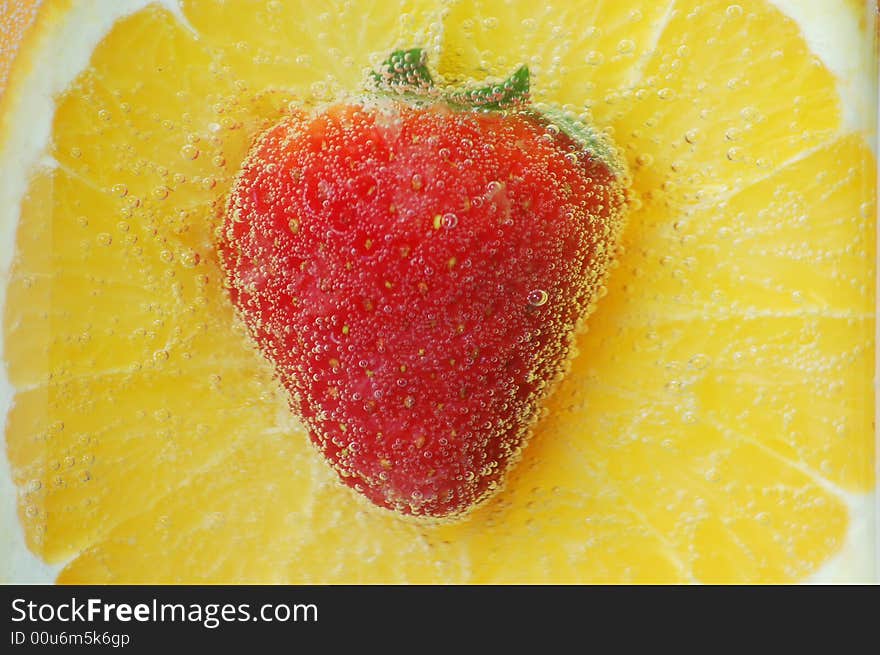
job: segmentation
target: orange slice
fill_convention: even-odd
[[[3,354],[14,395],[6,421],[6,452],[18,498],[18,519],[31,552],[60,567],[59,582],[778,582],[807,579],[844,549],[857,518],[853,508],[875,488],[873,418],[876,166],[866,135],[846,124],[839,81],[810,48],[798,23],[764,0],[654,2],[481,0],[477,2],[264,2],[189,0],[178,5],[151,5],[119,18],[101,39],[81,74],[57,97],[47,154],[18,199],[14,262],[4,284]],[[316,103],[359,88],[367,70],[394,48],[426,45],[433,66],[448,80],[506,74],[520,62],[531,65],[536,102],[553,102],[613,133],[633,170],[634,206],[618,266],[579,346],[580,353],[503,494],[461,523],[424,527],[368,506],[338,484],[290,415],[271,373],[236,325],[213,250],[217,210],[252,136],[295,105]],[[13,75],[6,130],[29,129],[10,122],[30,80],[25,69]],[[88,20],[87,9],[53,5],[54,27]]]

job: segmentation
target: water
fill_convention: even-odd
[[[569,548],[591,548],[577,559],[569,579],[596,579],[590,563],[608,559],[610,569],[634,576],[625,555],[608,545],[651,530],[662,535],[671,554],[641,573],[661,578],[672,569],[696,579],[719,579],[724,563],[708,559],[709,544],[724,544],[722,525],[742,536],[753,519],[752,547],[777,552],[760,537],[793,520],[801,529],[777,571],[738,567],[743,576],[805,576],[838,551],[859,562],[870,545],[863,492],[871,487],[869,418],[873,296],[870,222],[874,191],[858,146],[836,143],[833,133],[866,128],[865,71],[850,48],[826,47],[829,32],[852,36],[850,23],[833,30],[801,8],[797,13],[845,100],[839,128],[826,96],[794,92],[791,113],[783,116],[765,102],[773,87],[822,73],[818,64],[789,59],[798,47],[749,41],[755,2],[723,7],[725,40],[745,39],[752,58],[766,52],[786,74],[776,78],[745,60],[725,68],[725,55],[719,55],[719,74],[688,81],[687,71],[705,61],[697,41],[665,43],[658,35],[680,29],[677,19],[633,2],[624,36],[614,36],[611,21],[574,32],[566,17],[486,15],[455,30],[426,38],[431,58],[450,77],[471,75],[465,61],[503,78],[524,61],[532,68],[535,102],[556,104],[621,147],[632,171],[632,214],[603,298],[597,300],[572,360],[507,490],[460,527],[419,529],[419,537],[438,544],[442,536],[466,549],[477,578],[504,579],[493,560],[541,576],[503,551],[513,539],[546,550],[549,544],[533,533],[536,524]],[[97,182],[112,200],[112,221],[95,211],[77,213],[76,256],[87,262],[126,251],[136,258],[125,273],[157,297],[128,307],[132,314],[119,325],[73,323],[81,350],[67,367],[82,374],[117,348],[115,339],[133,324],[130,370],[186,375],[188,361],[210,369],[219,365],[194,335],[234,333],[213,250],[223,202],[252,136],[284,114],[325,105],[360,77],[364,63],[340,58],[338,69],[308,83],[306,92],[263,105],[266,78],[241,79],[226,96],[192,104],[192,114],[210,119],[156,116],[172,157],[156,163],[123,153],[124,169]],[[425,238],[468,239],[468,210],[499,213],[498,241],[514,226],[504,220],[505,182],[496,180],[478,193],[461,195],[448,180],[444,190],[455,206],[425,212]],[[187,413],[160,406],[176,393],[171,387],[144,401],[167,447],[162,461],[182,472],[195,463],[174,441],[186,437]],[[468,290],[476,261],[459,249],[438,262],[420,261],[426,293],[448,278]],[[268,426],[300,440],[304,435],[286,427],[285,408],[250,352],[264,413],[280,417]],[[357,256],[420,258],[412,243],[394,250],[378,233],[352,244]],[[83,448],[97,459],[60,480],[85,491],[102,488],[101,449]],[[138,102],[121,101],[119,113],[95,106],[95,129],[125,129],[126,116],[140,116]],[[95,153],[86,141],[54,154],[62,167],[85,171]],[[287,65],[286,55],[242,49],[242,71]],[[516,297],[521,306],[556,312],[558,297],[531,285]],[[84,303],[96,303],[119,278],[104,268],[90,279]],[[490,46],[492,34],[523,26],[525,36],[503,57]],[[415,411],[426,401],[395,368],[404,407]],[[37,137],[14,148],[18,160],[36,162],[47,139]],[[438,176],[413,174],[403,180],[412,192],[428,195]],[[314,233],[303,215],[291,215],[282,221],[291,238]],[[528,36],[549,25],[557,51],[536,51]],[[356,325],[337,316],[339,343],[358,334]],[[25,485],[36,509],[55,478],[49,484]],[[850,524],[839,523],[835,508],[861,508]],[[544,325],[518,335],[524,342],[548,338]],[[333,205],[327,193],[308,206],[319,215]],[[49,115],[33,114],[34,135],[45,134]],[[293,66],[315,67],[308,53],[291,53]],[[399,221],[419,220],[420,210],[401,206]],[[367,535],[388,518],[366,513]],[[17,208],[25,180],[19,180],[7,205]],[[66,53],[71,78],[86,63]],[[564,579],[564,566],[542,570],[546,579]],[[246,411],[245,395],[233,393],[226,403]],[[482,524],[489,543],[475,544],[472,529]],[[189,15],[180,24],[198,33],[200,17]],[[370,387],[353,393],[361,405],[378,390]],[[395,304],[376,298],[372,309],[394,312]],[[394,297],[394,282],[381,279],[381,293]],[[653,548],[642,544],[631,557],[646,558]],[[231,336],[223,350],[246,352]],[[441,160],[455,153],[438,145],[433,151]],[[610,497],[623,497],[618,507],[597,505]],[[455,315],[450,329],[473,329]],[[322,292],[333,293],[333,280],[323,275]],[[586,519],[605,528],[584,534]],[[277,9],[266,7],[270,35]],[[489,154],[474,147],[473,166]],[[333,491],[338,508],[352,499]],[[330,30],[317,35],[318,42],[333,40]],[[204,398],[220,399],[216,383]],[[653,46],[661,51],[657,59],[644,58]],[[375,353],[389,353],[390,343],[380,343]],[[97,41],[99,30],[76,38]],[[734,496],[743,511],[723,504]],[[294,516],[300,500],[286,499]],[[31,170],[20,162],[3,170]],[[363,360],[375,376],[378,362]],[[492,475],[491,466],[472,475]],[[548,500],[541,490],[558,489]]]

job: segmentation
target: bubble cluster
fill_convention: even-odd
[[[518,112],[448,114],[392,101],[378,111],[368,106],[339,105],[308,118],[287,119],[261,136],[245,163],[232,196],[222,236],[221,252],[233,300],[265,356],[272,362],[315,441],[345,482],[379,504],[408,514],[438,516],[462,513],[494,492],[523,447],[543,399],[565,371],[575,330],[597,296],[621,231],[624,196],[618,166],[587,150],[572,159],[573,149],[585,148],[557,124]]]

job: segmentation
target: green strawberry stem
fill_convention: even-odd
[[[556,107],[549,105],[531,106],[529,69],[525,65],[518,67],[504,82],[475,88],[455,89],[437,87],[427,65],[427,55],[421,47],[394,51],[371,76],[374,90],[382,94],[392,95],[413,103],[442,101],[453,108],[484,111],[516,109],[525,111],[545,123],[553,125],[580,145],[582,150],[605,162],[617,177],[622,178],[626,177],[626,167],[610,140],[593,126],[585,124]]]
[[[443,91],[437,88],[426,62],[426,54],[422,48],[394,51],[373,74],[372,78],[377,90],[407,96],[413,99],[425,98],[433,100],[440,99],[451,105],[466,108],[488,110],[501,110],[520,106],[528,102],[530,77],[528,68],[522,65],[502,83],[470,89]]]
[[[414,92],[421,90],[429,91],[433,88],[434,82],[426,63],[426,55],[420,47],[407,50],[398,50],[393,52],[372,75],[374,82],[379,89],[386,90],[404,90]]]

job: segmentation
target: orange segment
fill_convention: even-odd
[[[207,196],[199,184],[202,177],[215,176],[225,170],[220,160],[226,156],[219,144],[211,139],[210,124],[218,117],[212,108],[232,91],[231,80],[225,78],[194,36],[164,9],[150,7],[118,22],[94,52],[91,64],[59,101],[54,120],[52,154],[59,162],[103,191],[122,197],[119,205],[131,208],[182,195],[194,202],[203,202]],[[200,155],[194,159],[188,146],[194,146]]]
[[[127,369],[143,363],[172,342],[184,339],[193,328],[182,328],[174,312],[204,301],[206,266],[195,267],[196,258],[209,256],[210,235],[206,227],[196,251],[180,241],[162,238],[141,212],[127,211],[121,201],[60,170],[39,172],[32,183],[32,201],[23,206],[18,242],[19,258],[13,269],[9,291],[29,300],[25,303],[8,302],[6,318],[12,340],[19,334],[32,345],[26,350],[16,349],[10,356],[10,376],[17,383],[35,384],[66,376],[90,375],[110,370]],[[31,365],[31,358],[52,364],[47,371]]]
[[[223,68],[231,73],[241,86],[253,89],[282,88],[294,91],[302,100],[325,101],[342,92],[352,92],[361,88],[368,71],[382,61],[392,50],[420,46],[431,48],[437,37],[440,4],[426,0],[361,0],[355,3],[341,0],[291,0],[256,3],[249,0],[186,0],[182,3],[184,15],[206,45],[222,57]]]
[[[665,270],[674,271],[677,265],[701,269],[709,279],[703,287],[690,287],[679,281],[675,292],[696,312],[713,308],[736,314],[763,312],[778,315],[840,314],[852,313],[854,318],[865,318],[873,311],[874,281],[861,273],[872,269],[876,251],[872,218],[876,209],[873,196],[875,165],[873,155],[861,138],[851,136],[804,154],[802,158],[755,183],[752,187],[715,204],[690,209],[679,214],[675,224],[664,226],[658,221],[654,231],[670,242],[685,242],[695,259],[665,260]],[[729,258],[731,266],[720,268],[712,264]],[[703,292],[711,287],[711,297]],[[665,277],[675,279],[674,272]]]
[[[130,225],[112,210],[113,199],[59,170],[40,173],[33,180],[31,200],[23,205],[17,260],[12,273],[4,325],[6,342],[20,345],[10,353],[10,378],[20,387],[7,422],[7,455],[23,492],[20,508],[29,545],[51,562],[70,557],[125,518],[153,506],[196,471],[225,454],[237,439],[263,430],[262,416],[275,414],[269,372],[259,367],[242,336],[235,332],[232,313],[216,288],[221,275],[209,247],[199,259],[183,240],[157,243],[132,214]],[[186,235],[192,241],[210,245],[210,222],[202,217]]]
[[[691,386],[690,410],[695,415],[709,413],[716,423],[765,443],[838,485],[854,491],[867,491],[874,486],[872,424],[873,311],[875,292],[873,278],[864,273],[874,269],[875,237],[873,191],[876,168],[873,156],[861,139],[848,136],[803,158],[717,205],[689,209],[671,223],[649,217],[650,207],[634,216],[626,239],[628,251],[612,281],[605,303],[591,323],[593,351],[586,358],[614,359],[614,371],[633,378],[619,382],[636,393],[650,383],[637,372],[658,357],[658,378],[678,391]],[[631,349],[616,347],[623,330],[633,335],[633,348],[652,358],[638,361],[624,374],[620,357]],[[607,320],[613,320],[606,343],[598,340]],[[615,384],[598,366],[600,384]]]
[[[251,580],[265,582],[283,582],[285,569],[297,562],[300,536],[307,534],[308,510],[314,485],[308,451],[290,445],[296,442],[290,436],[265,433],[249,442],[246,448],[228,448],[209,471],[194,471],[193,478],[176,493],[166,498],[151,511],[141,512],[109,534],[99,547],[88,550],[61,573],[60,582],[71,583],[86,580],[94,582],[171,583],[189,582],[214,583],[230,580]],[[177,554],[172,557],[155,559],[160,552]]]
[[[463,578],[468,564],[459,545],[428,540],[419,527],[369,510],[354,493],[342,488],[328,469],[303,442],[303,436],[281,431],[264,435],[229,454],[215,469],[199,473],[180,492],[169,498],[154,512],[144,513],[119,526],[108,538],[67,566],[58,579],[67,584],[85,580],[111,582],[194,582],[213,583],[236,580],[272,583],[295,581],[305,583],[353,582],[358,583],[436,582]],[[179,552],[180,556],[155,560],[157,553]],[[201,509],[193,513],[194,503]]]
[[[158,372],[96,376],[19,393],[8,423],[9,432],[21,437],[9,443],[8,458],[16,472],[16,480],[27,491],[22,498],[23,518],[30,547],[54,563],[76,554],[120,521],[153,508],[193,474],[220,458],[241,438],[253,438],[260,431],[260,417],[273,409],[260,400],[258,378],[240,376],[235,369],[216,367],[184,373],[174,369]],[[233,393],[219,394],[211,387],[219,380],[235,387]],[[214,415],[218,424],[202,424],[200,414]],[[95,398],[94,390],[103,387],[109,391]]]
[[[492,76],[504,78],[522,63],[528,65],[535,81],[532,93],[534,99],[572,105],[578,111],[600,104],[607,95],[630,87],[639,77],[646,56],[652,52],[672,10],[673,0],[639,0],[623,3],[613,0],[599,0],[587,2],[533,2],[526,0],[479,0],[453,3],[446,20],[439,66],[442,73],[451,80]]]
[[[443,40],[440,68],[452,77],[506,76],[518,63],[529,63],[533,69],[533,98],[567,107],[573,112],[592,117],[600,127],[611,130],[625,151],[635,172],[635,187],[648,199],[662,196],[665,201],[699,201],[743,187],[806,150],[825,142],[840,125],[839,103],[832,75],[808,49],[795,23],[762,0],[751,0],[732,5],[728,0],[659,2],[581,2],[536,3],[523,1],[481,0],[473,10],[472,3],[459,3],[450,11]]]
[[[613,110],[615,132],[637,167],[636,187],[651,197],[663,194],[671,199],[694,201],[709,200],[715,193],[729,193],[761,178],[812,147],[823,144],[840,125],[840,109],[833,76],[808,49],[796,24],[762,0],[749,0],[734,4],[718,0],[703,2],[679,0],[674,9],[652,55],[642,71],[642,78],[635,88],[605,99],[608,105],[621,105],[621,114]]]

